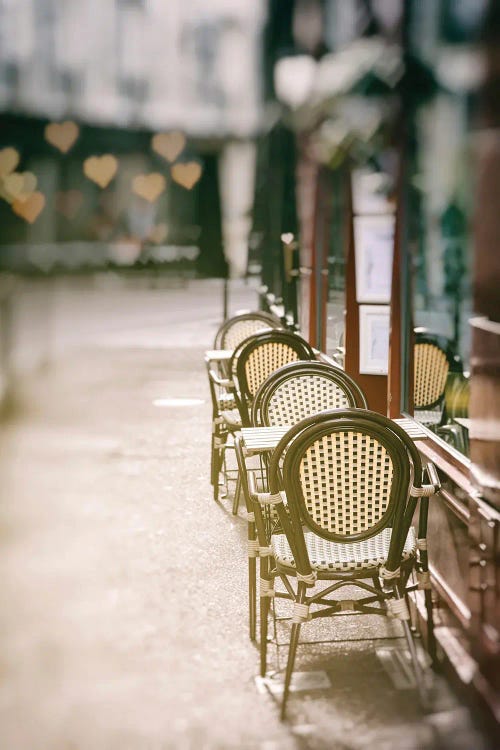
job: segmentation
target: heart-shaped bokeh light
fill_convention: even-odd
[[[61,123],[51,123],[46,126],[44,131],[45,139],[52,145],[63,153],[67,153],[75,142],[79,134],[79,128],[77,124],[71,121],[66,121]]]
[[[171,174],[174,181],[183,187],[189,190],[197,183],[201,176],[202,172],[202,168],[199,162],[191,161],[193,162],[181,162],[176,164],[171,167]]]
[[[24,200],[15,199],[12,204],[12,209],[16,214],[24,219],[31,224],[35,221],[45,206],[45,196],[40,192],[33,192]]]
[[[118,168],[118,161],[113,155],[105,154],[106,155],[89,157],[84,161],[83,168],[84,174],[91,180],[102,188],[106,188],[115,175]]]
[[[13,172],[19,163],[20,159],[19,152],[18,154],[17,150],[11,147],[8,147],[0,150],[0,177],[3,177]]]
[[[4,177],[2,181],[1,188],[2,197],[8,202],[11,203],[23,192],[24,178],[21,173],[13,172]]]
[[[165,189],[166,185],[165,177],[159,173],[145,174],[138,175],[133,179],[132,186],[133,192],[149,202],[154,202]]]
[[[160,133],[153,136],[151,143],[153,150],[172,163],[177,158],[182,151],[186,143],[186,139],[183,133],[175,131],[176,132],[164,133]]]

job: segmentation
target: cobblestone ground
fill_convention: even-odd
[[[437,683],[435,712],[424,718],[416,706],[413,690],[397,691],[375,655],[368,630],[348,623],[335,635],[357,637],[353,644],[304,646],[297,669],[323,670],[328,686],[292,696],[289,723],[280,724],[275,699],[255,684],[259,654],[247,637],[245,522],[231,514],[231,497],[214,504],[208,478],[210,408],[202,356],[220,320],[220,283],[195,281],[153,289],[103,285],[58,288],[53,301],[53,364],[46,372],[19,384],[22,398],[16,415],[4,424],[0,439],[1,502],[0,607],[1,640],[0,747],[6,750],[254,750],[369,748],[427,749],[487,747],[472,727],[468,711],[459,705],[444,684]],[[255,292],[238,286],[231,308],[255,306]],[[157,406],[155,399],[201,399],[199,405]],[[396,633],[374,629],[379,638]]]

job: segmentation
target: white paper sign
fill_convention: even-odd
[[[390,306],[382,305],[359,305],[359,333],[360,337],[359,346],[359,372],[363,374],[377,374],[384,375],[388,373]]]
[[[359,216],[354,218],[354,233],[356,268],[356,298],[358,302],[389,303],[391,294],[392,268],[394,237],[394,215],[381,215],[379,216]]]

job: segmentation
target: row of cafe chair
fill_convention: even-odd
[[[232,337],[233,350],[226,350],[231,320],[224,324],[224,334],[215,339],[222,347],[207,352],[206,358],[213,408],[211,479],[217,500],[219,475],[226,463],[226,450],[230,443],[235,450],[238,469],[235,510],[241,490],[246,504],[248,527],[249,637],[256,638],[257,606],[257,564],[259,560],[260,667],[263,678],[267,672],[268,621],[276,598],[289,602],[292,623],[280,716],[284,719],[301,628],[308,620],[354,613],[383,615],[400,621],[410,655],[420,700],[426,702],[425,681],[417,655],[410,625],[409,593],[422,587],[427,611],[427,646],[433,651],[433,622],[426,536],[429,497],[439,489],[439,479],[432,463],[424,467],[414,441],[402,424],[408,420],[391,420],[368,409],[362,390],[339,366],[318,361],[317,354],[301,336],[283,329],[280,322],[255,313],[257,330],[239,341]],[[258,453],[262,460],[258,471],[249,469],[247,460],[252,451],[251,434],[263,442]],[[360,595],[351,601],[335,595],[346,586],[355,586]],[[249,324],[251,313],[233,318],[234,325]],[[418,505],[418,531],[412,527]]]
[[[249,409],[260,384],[279,367],[291,361],[315,359],[315,353],[308,343],[301,337],[285,329],[279,320],[268,314],[259,312],[242,314],[226,322],[215,336],[214,350],[208,351],[205,358],[208,374],[212,405],[211,480],[214,492],[214,499],[218,498],[220,472],[225,469],[225,455],[230,437],[244,425],[249,425]]]

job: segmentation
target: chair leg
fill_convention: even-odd
[[[434,666],[437,662],[436,644],[434,630],[433,610],[432,593],[430,589],[426,589],[424,593],[425,603],[427,615],[427,648]]]
[[[423,708],[427,708],[427,697],[424,682],[423,674],[421,666],[418,660],[416,649],[410,627],[407,621],[402,621],[403,628],[412,661],[419,699],[420,703]]]
[[[218,501],[219,489],[219,478],[224,459],[225,446],[223,437],[216,431],[212,433],[211,448],[211,483],[213,487],[214,500]]]
[[[213,488],[213,492],[214,500],[218,502],[219,496],[219,481],[220,469],[222,464],[220,452],[217,448],[214,454],[214,469]]]
[[[235,492],[232,511],[233,515],[237,515],[240,502],[241,490],[241,480],[239,474],[238,474],[236,482]]]
[[[223,443],[216,449],[215,468],[215,479],[213,487],[214,491],[214,498],[217,502],[219,498],[219,489],[220,487],[219,482],[221,471],[225,470],[224,469],[225,463],[225,446]]]
[[[269,597],[265,596],[261,596],[260,599],[260,672],[262,677],[266,677],[267,667],[267,650],[268,628],[269,608],[270,606]]]
[[[286,709],[290,688],[291,680],[293,672],[298,644],[300,636],[301,622],[294,622],[292,626],[289,647],[287,663],[285,677],[283,694],[280,717],[282,721],[286,718]],[[302,604],[306,596],[306,586],[304,582],[300,581],[298,583],[296,602]]]
[[[257,608],[256,571],[257,566],[255,557],[249,557],[248,562],[249,588],[249,630],[250,640],[254,641],[256,638],[256,610]]]
[[[301,623],[295,623],[292,625],[288,656],[285,678],[283,694],[280,717],[283,722],[286,716],[286,708],[289,694],[291,679],[294,667],[296,653],[300,635]]]
[[[427,543],[426,539],[427,535],[427,527],[429,498],[422,498],[421,501],[418,535],[419,541],[419,559],[421,572],[424,580],[424,599],[427,616],[427,648],[432,660],[433,667],[437,665],[436,643],[434,632],[433,610],[432,593],[429,572]]]
[[[420,702],[423,708],[425,708],[427,704],[427,697],[425,689],[423,673],[418,658],[415,644],[408,620],[402,618],[401,622],[408,647],[412,663]],[[402,593],[399,586],[395,583],[394,590],[397,598],[399,599],[403,598]]]
[[[212,432],[211,441],[211,451],[210,468],[210,472],[211,484],[214,485],[216,480],[215,474],[216,458],[216,437],[214,432]]]

